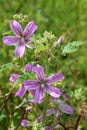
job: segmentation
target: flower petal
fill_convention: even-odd
[[[54,83],[59,81],[63,79],[65,77],[60,73],[56,73],[58,74],[55,74],[51,76],[49,76],[46,80],[46,81],[49,85],[54,84]]]
[[[26,47],[30,48],[28,49],[33,49],[34,47],[29,45],[29,44],[31,41],[28,37],[25,41],[26,43]]]
[[[17,46],[15,50],[15,55],[21,58],[23,56],[25,49],[25,44],[21,42],[17,45]]]
[[[15,82],[18,77],[19,79],[19,75],[17,74],[11,74],[9,80],[9,81],[14,82]]]
[[[38,66],[34,67],[34,71],[36,74],[37,81],[38,80],[44,80],[44,72],[41,66],[40,65],[36,65]]]
[[[55,98],[59,98],[57,97],[61,96],[62,93],[61,92],[59,89],[51,86],[46,86],[45,88],[46,92]]]
[[[73,113],[72,107],[70,105],[60,104],[59,105],[59,109],[63,112],[70,115]]]
[[[27,24],[24,30],[24,35],[25,37],[29,37],[34,33],[37,28],[37,27],[32,20],[31,22]]]
[[[35,93],[35,97],[34,97],[36,102],[40,103],[43,97],[44,91],[44,89],[40,87],[38,88],[37,89]]]
[[[26,91],[26,90],[23,85],[21,86],[20,87],[16,93],[15,92],[15,96],[18,96],[20,99],[25,95]]]
[[[34,98],[35,95],[35,91],[37,90],[33,89],[28,89],[28,90],[33,96]]]
[[[24,84],[22,85],[26,86],[24,87],[30,91],[30,89],[37,89],[37,88],[39,85],[38,81],[32,80],[28,80],[22,83]]]
[[[15,36],[6,36],[4,37],[3,38],[3,43],[6,45],[10,46],[16,44],[18,42],[18,38]]]
[[[10,21],[10,27],[14,34],[19,35],[17,36],[22,36],[23,32],[20,24],[16,21]]]
[[[25,72],[26,71],[32,72],[33,70],[33,65],[31,64],[26,64],[24,68]]]
[[[27,44],[26,43],[26,47],[30,48],[28,49],[33,49],[34,47]]]

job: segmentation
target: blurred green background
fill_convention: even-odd
[[[30,21],[34,19],[35,23],[38,27],[37,33],[39,33],[43,34],[44,30],[51,31],[58,37],[61,35],[63,35],[65,36],[67,40],[72,41],[81,40],[85,42],[85,44],[83,47],[79,48],[79,50],[75,55],[70,58],[72,58],[68,65],[69,69],[73,70],[73,66],[77,65],[76,66],[80,75],[77,74],[77,82],[76,87],[79,88],[79,86],[82,88],[84,97],[81,97],[81,94],[77,95],[77,100],[81,100],[81,98],[85,98],[84,99],[87,104],[87,98],[86,100],[87,94],[87,44],[86,46],[87,38],[87,0],[11,0],[0,0],[0,44],[0,65],[4,64],[8,62],[11,62],[12,58],[11,60],[12,57],[9,56],[11,52],[10,51],[9,47],[2,44],[2,38],[5,32],[9,31],[10,30],[9,23],[13,18],[13,15],[21,13],[25,15],[29,15],[29,19]],[[86,121],[82,123],[82,129],[80,130],[87,130],[87,123]],[[5,80],[3,79],[4,84],[6,84],[7,80]],[[78,64],[76,64],[77,62],[74,61],[78,61]],[[14,46],[12,49],[14,50]],[[63,69],[65,69],[64,67],[63,65]],[[2,75],[1,73],[1,77],[3,77]],[[9,76],[5,77],[8,78]],[[75,60],[72,60],[74,59],[75,57]],[[2,122],[1,125],[3,125]],[[6,89],[5,92],[7,91]]]
[[[37,32],[41,33],[45,31],[45,30],[50,31],[51,31],[57,36],[64,35],[70,40],[81,40],[86,41],[87,33],[87,0],[49,0],[17,0],[13,1],[7,0],[9,1],[4,0],[0,0],[0,35],[2,39],[2,35],[7,31],[9,31],[9,21],[13,19],[13,15],[21,13],[24,14],[29,15],[29,21],[34,20],[35,22],[38,26],[38,30]],[[0,57],[3,57],[4,59],[6,55],[4,51],[3,53],[2,51],[3,48],[6,49],[2,44],[2,42],[0,42]],[[1,58],[1,62],[3,59]]]

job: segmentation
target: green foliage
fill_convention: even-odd
[[[3,64],[0,68],[0,73],[11,70],[15,67],[14,66],[12,63],[6,63],[8,64]]]
[[[79,46],[83,45],[83,42],[81,41],[73,41],[75,42],[71,42],[66,45],[61,47],[61,54],[64,56],[66,56],[66,54],[72,53],[77,51],[79,48]]]
[[[40,44],[36,47],[35,52],[36,53],[40,53],[42,51],[46,50],[46,47],[42,44]]]
[[[71,97],[72,97],[73,93],[73,91],[66,88],[63,88],[63,91],[68,95]]]

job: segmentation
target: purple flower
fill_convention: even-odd
[[[34,67],[32,64],[26,64],[24,68],[25,72],[26,71],[32,72]]]
[[[28,121],[24,119],[21,121],[21,126],[26,127],[28,126]]]
[[[19,79],[20,75],[16,74],[11,74],[9,79],[11,82],[15,82],[18,77]]]
[[[51,76],[45,79],[44,71],[43,70],[41,66],[39,65],[37,65],[34,69],[35,74],[36,72],[36,79],[38,80],[28,80],[24,82],[23,83],[24,87],[29,90],[29,91],[34,90],[34,91],[33,95],[37,103],[38,101],[38,103],[42,100],[44,92],[46,92],[52,96],[56,98],[57,98],[62,94],[58,88],[52,87],[52,83],[53,85],[54,83],[59,81],[63,79],[65,77],[60,73],[58,73]]]
[[[29,22],[26,26],[23,32],[21,25],[16,21],[11,21],[10,23],[10,27],[12,31],[16,36],[7,36],[3,37],[3,43],[9,46],[17,44],[15,51],[15,55],[19,57],[22,57],[24,53],[25,49],[25,45],[26,46],[31,49],[34,48],[28,44],[31,42],[30,37],[35,31],[37,28],[37,27],[34,23],[33,21]]]
[[[60,44],[61,42],[64,38],[63,36],[60,36],[57,42],[57,44]]]

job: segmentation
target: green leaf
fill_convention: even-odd
[[[5,70],[10,70],[14,68],[14,65],[11,63],[6,63],[8,64],[3,64],[0,68],[0,72],[7,71]]]
[[[23,78],[19,77],[20,78],[16,79],[16,81],[13,85],[13,87],[15,87],[19,84],[21,84],[23,80]]]
[[[3,36],[10,35],[11,33],[11,31],[7,31],[3,33]]]
[[[69,43],[65,46],[62,46],[61,49],[61,53],[64,57],[66,54],[72,53],[77,51],[79,46],[83,44],[83,42],[81,41],[74,41]]]
[[[71,42],[71,43],[73,47],[77,47],[84,44],[84,42],[80,41],[75,41]]]
[[[1,121],[6,118],[6,115],[4,114],[2,115],[0,115],[0,121]]]
[[[35,34],[31,36],[30,39],[32,41],[35,43],[37,42],[35,41],[41,39],[41,34],[35,35]]]
[[[73,91],[70,90],[66,88],[63,88],[63,90],[65,93],[71,97],[73,95]]]
[[[78,88],[80,89],[76,89],[74,93],[74,96],[78,99],[80,99],[83,93],[82,88]]]
[[[42,45],[44,44],[40,44],[36,47],[35,52],[36,53],[40,53],[42,51],[46,50],[46,46]]]

